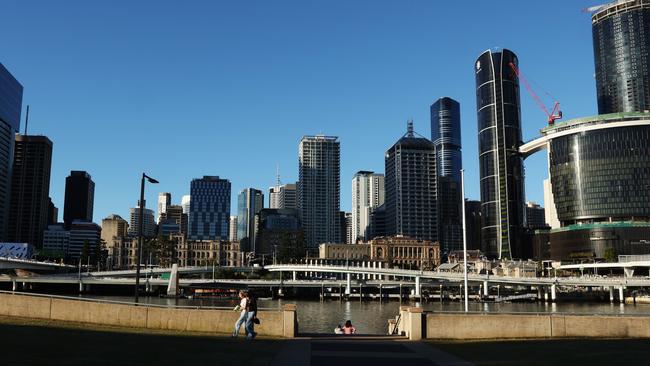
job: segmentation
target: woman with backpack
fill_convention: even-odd
[[[251,292],[247,296],[247,313],[246,326],[245,326],[248,339],[253,339],[258,334],[254,330],[254,324],[260,324],[259,319],[257,319],[257,298]]]

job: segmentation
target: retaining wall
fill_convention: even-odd
[[[634,316],[620,316],[541,314],[537,315],[517,314],[452,314],[426,313],[425,337],[435,339],[473,339],[538,338],[586,337],[609,338],[650,338],[650,317]]]
[[[122,304],[107,303],[23,294],[0,293],[0,315],[105,325],[135,328],[140,328],[189,332],[200,332],[230,334],[240,313],[230,310],[170,308]],[[258,335],[293,338],[297,333],[297,326],[296,307],[292,304],[286,304],[282,310],[272,311],[259,311],[257,315],[262,323],[254,327]]]

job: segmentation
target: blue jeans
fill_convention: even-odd
[[[247,337],[252,338],[255,336],[254,328],[254,324],[253,320],[256,316],[256,311],[249,311],[247,316],[245,328],[247,336]]]
[[[240,316],[235,325],[234,331],[232,335],[236,338],[238,336],[240,327],[247,321],[248,317],[248,312],[244,310],[241,312]],[[248,334],[247,326],[246,328],[245,326],[246,334]]]

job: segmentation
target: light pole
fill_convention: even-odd
[[[465,312],[468,312],[468,284],[467,261],[467,235],[466,230],[465,207],[465,201],[464,178],[464,169],[460,170],[461,175],[462,209],[462,217],[463,239],[463,253],[464,261],[463,259],[464,277],[464,304]]]
[[[141,253],[143,244],[144,210],[144,200],[145,182],[145,178],[149,183],[156,184],[160,182],[148,176],[144,173],[142,173],[141,184],[141,188],[139,206],[139,214],[138,237],[136,265],[135,295],[134,302],[138,304],[139,296],[139,279],[140,271]]]

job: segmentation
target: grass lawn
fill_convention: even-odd
[[[0,343],[2,350],[0,357],[0,365],[6,366],[13,365],[112,365],[173,365],[178,366],[193,365],[268,365],[284,343],[281,339],[257,339],[253,341],[245,341],[241,335],[239,339],[203,334],[187,334],[86,325],[80,325],[18,318],[0,317]]]
[[[514,341],[510,340],[496,341],[430,341],[432,345],[442,350],[456,355],[477,365],[587,365],[591,366],[600,365],[646,365],[650,363],[650,339],[557,339],[553,340],[526,340]]]

